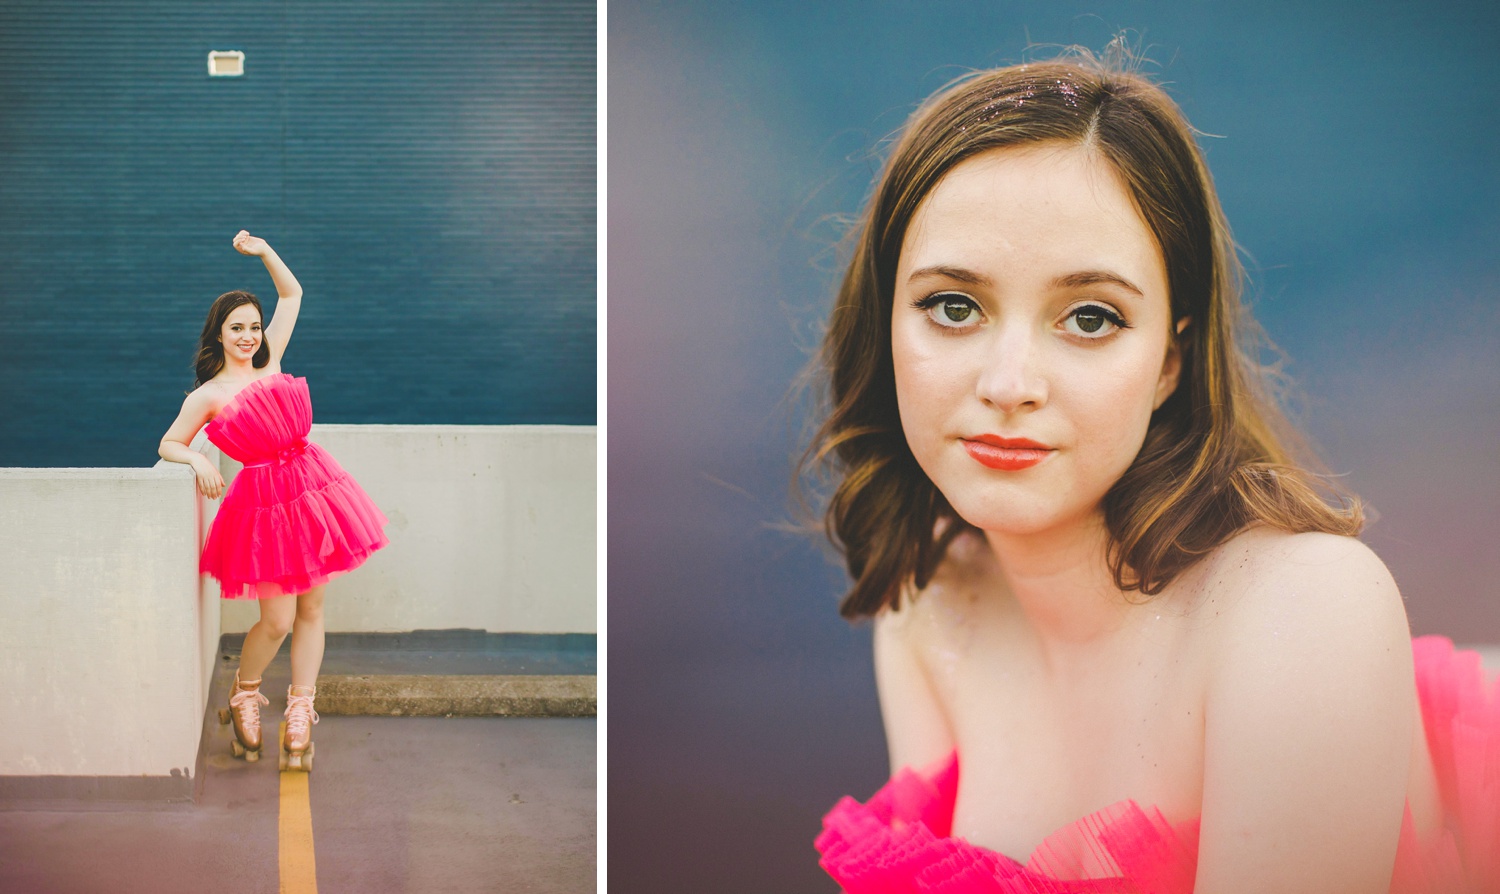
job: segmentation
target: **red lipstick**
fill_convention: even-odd
[[[969,438],[961,439],[965,448],[971,457],[988,468],[1006,471],[1018,471],[1037,465],[1053,453],[1054,449],[1026,438],[1004,438],[994,435],[982,434]]]

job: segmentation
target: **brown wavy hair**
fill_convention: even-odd
[[[1277,406],[1272,382],[1257,355],[1270,344],[1242,304],[1243,272],[1211,178],[1184,114],[1163,90],[1135,71],[1075,49],[1064,58],[973,73],[942,89],[915,112],[901,132],[852,237],[852,252],[814,369],[826,376],[830,409],[798,467],[803,475],[821,469],[834,481],[822,526],[843,555],[854,584],[839,606],[843,617],[858,618],[899,603],[903,583],[925,588],[954,538],[972,527],[962,520],[913,458],[900,426],[892,364],[890,324],[897,262],[909,223],[923,199],[953,166],[988,150],[1050,141],[1087,146],[1112,163],[1162,252],[1168,276],[1172,319],[1189,323],[1176,339],[1183,360],[1179,386],[1152,416],[1140,454],[1103,499],[1111,573],[1120,589],[1154,596],[1187,567],[1236,533],[1257,522],[1288,531],[1357,535],[1365,521],[1360,501],[1317,472],[1310,449]]]
[[[262,333],[261,344],[252,358],[252,364],[257,369],[265,367],[270,359],[269,344],[264,335],[265,317],[261,303],[255,295],[247,291],[236,290],[222,294],[211,304],[200,338],[194,364],[196,375],[194,389],[211,379],[221,370],[225,364],[223,346],[219,338],[224,323],[230,313],[239,306],[249,304],[254,306],[262,321]]]

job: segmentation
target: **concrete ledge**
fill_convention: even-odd
[[[218,620],[200,589],[199,560],[201,504],[185,464],[157,469],[0,469],[0,680],[0,776],[18,778],[15,797],[42,785],[114,800],[185,785],[196,753],[201,714],[214,661],[213,648]]]
[[[80,803],[91,804],[100,809],[117,808],[123,804],[133,807],[143,802],[159,802],[165,804],[190,804],[194,797],[194,780],[189,778],[184,767],[184,771],[173,770],[171,776],[79,776],[57,775],[24,776],[14,775],[0,776],[0,811],[11,810],[76,809]]]
[[[320,715],[427,716],[543,716],[566,717],[592,716],[596,714],[596,676],[586,675],[381,675],[323,675],[318,678],[316,708]]]
[[[309,438],[332,453],[390,520],[384,531],[391,545],[375,553],[356,573],[334,578],[326,587],[325,630],[386,632],[459,627],[544,634],[597,632],[596,585],[597,438],[594,426],[544,425],[359,425],[314,423]],[[222,600],[220,632],[247,632],[260,617],[255,600]],[[228,458],[219,468],[227,483],[239,465]]]
[[[597,671],[595,634],[546,634],[494,633],[470,629],[420,630],[399,633],[335,632],[326,633],[324,657],[319,676],[396,675],[594,675]],[[219,648],[220,660],[233,666],[241,655],[245,634],[223,634]],[[286,655],[277,655],[272,673],[289,668]],[[295,630],[289,637],[295,642]]]

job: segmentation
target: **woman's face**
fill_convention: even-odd
[[[984,530],[1024,534],[1088,519],[1098,512],[1102,498],[1134,460],[1144,440],[1151,414],[1175,389],[1181,362],[1172,335],[1167,275],[1160,250],[1111,164],[1093,151],[1076,145],[1048,143],[988,151],[955,166],[922,201],[905,235],[897,270],[892,316],[892,348],[898,405],[907,442],[920,465],[964,520]]]
[[[226,363],[232,358],[237,358],[247,361],[252,359],[260,346],[262,337],[260,314],[252,304],[246,303],[238,306],[230,312],[221,328],[220,339],[224,347]]]

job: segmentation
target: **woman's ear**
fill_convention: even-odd
[[[1191,317],[1183,317],[1177,321],[1173,335],[1169,340],[1154,400],[1153,410],[1158,409],[1175,391],[1179,382],[1182,363],[1182,357],[1179,338],[1191,322]]]

